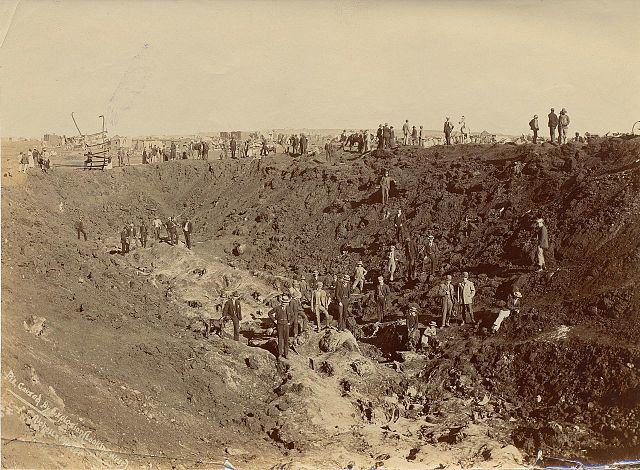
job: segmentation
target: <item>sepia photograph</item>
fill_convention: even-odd
[[[640,1],[631,0],[4,0],[0,2],[1,347],[0,380],[0,468],[5,469],[313,470],[640,469]]]

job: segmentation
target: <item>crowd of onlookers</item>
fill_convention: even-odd
[[[44,172],[48,172],[51,167],[50,154],[46,148],[41,149],[33,148],[35,149],[30,149],[26,152],[20,152],[19,156],[20,170],[21,172],[26,173],[29,168],[36,168],[36,166]]]

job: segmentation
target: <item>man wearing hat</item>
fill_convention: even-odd
[[[542,218],[536,219],[537,243],[536,254],[537,256],[538,272],[543,272],[546,268],[545,261],[544,252],[549,249],[549,241],[547,229]]]
[[[305,276],[304,274],[300,276],[300,291],[302,295],[302,300],[306,301],[310,301],[310,288]]]
[[[406,218],[401,208],[398,208],[398,211],[394,219],[394,225],[396,229],[396,240],[398,244],[402,244],[405,240],[405,236]]]
[[[345,274],[342,278],[342,282],[337,285],[335,291],[335,296],[338,303],[338,312],[339,316],[338,321],[338,327],[339,331],[344,331],[346,323],[346,317],[348,316],[348,312],[350,301],[351,288],[349,284],[350,276]]]
[[[475,324],[475,320],[473,310],[473,299],[475,295],[475,290],[474,283],[469,280],[469,272],[463,272],[463,281],[459,283],[457,297],[457,302],[462,305],[463,310],[462,313],[462,323],[463,325],[468,314],[469,319],[472,324]]]
[[[435,276],[437,265],[437,260],[439,251],[433,235],[428,235],[427,242],[424,247],[423,271],[429,273],[429,280],[431,280],[431,276]]]
[[[513,293],[509,295],[507,299],[506,308],[502,307],[498,310],[498,315],[492,326],[492,333],[496,333],[499,329],[503,321],[512,313],[519,314],[520,310],[522,294],[520,293],[518,289],[514,289]],[[501,303],[504,305],[504,302]]]
[[[237,291],[234,291],[224,304],[223,309],[223,318],[228,318],[232,321],[233,325],[234,335],[234,341],[239,341],[239,324],[242,318],[241,313],[241,306],[239,300],[239,295]]]
[[[382,149],[383,147],[384,141],[383,132],[383,128],[382,124],[380,124],[376,134],[376,136],[378,140],[378,149]]]
[[[282,293],[280,297],[280,305],[275,307],[271,310],[268,313],[269,318],[276,323],[278,338],[278,358],[284,357],[285,359],[288,357],[289,341],[289,328],[293,314],[293,309],[290,303],[290,296],[286,293]]]
[[[567,130],[570,123],[570,119],[565,108],[563,108],[560,113],[558,121],[558,144],[566,144],[567,134]]]
[[[445,141],[446,145],[451,145],[451,135],[454,128],[453,124],[450,121],[450,117],[446,117],[446,121],[445,121],[443,130],[445,135]]]
[[[407,277],[407,281],[416,280],[416,272],[417,256],[418,256],[416,243],[411,236],[407,236],[405,240],[405,255],[407,260],[408,268]]]
[[[415,351],[420,342],[420,338],[419,321],[417,313],[418,306],[412,303],[409,308],[406,319],[407,332],[408,344],[408,350]]]
[[[121,243],[122,247],[121,250],[121,254],[125,255],[124,254],[129,252],[129,228],[126,224],[124,226],[120,233],[121,239]]]
[[[291,325],[292,323],[292,328],[289,335],[296,338],[304,327],[304,313],[302,305],[302,293],[300,287],[300,282],[294,279],[292,285],[289,289],[291,299],[290,303],[292,307],[293,315]]]
[[[368,272],[363,266],[363,262],[358,260],[357,266],[355,270],[354,280],[352,288],[355,289],[357,285],[359,288],[359,292],[362,293],[364,288],[365,276]]]
[[[392,179],[389,175],[389,172],[386,168],[384,171],[384,176],[381,177],[380,181],[381,195],[382,203],[383,205],[387,204],[389,198],[389,194],[392,181]]]
[[[533,143],[536,144],[537,142],[537,134],[539,129],[538,120],[538,115],[536,114],[529,123],[530,128],[533,132]]]
[[[423,334],[423,342],[425,346],[429,343],[429,338],[434,338],[434,341],[437,334],[437,323],[434,321],[430,321],[429,325],[425,328],[425,330]]]
[[[325,320],[328,324],[328,317],[329,319],[328,311],[330,300],[329,296],[323,288],[323,282],[318,281],[316,288],[312,291],[311,298],[311,306],[312,310],[316,317],[318,332],[321,328],[320,312],[325,316]]]
[[[318,270],[314,270],[312,273],[311,283],[310,287],[313,289],[316,289],[319,281],[319,272]]]
[[[551,111],[548,115],[548,124],[550,135],[550,139],[551,143],[554,143],[555,139],[555,132],[558,125],[558,117],[555,113],[554,108],[551,108],[550,112]]]
[[[446,326],[450,326],[450,319],[453,308],[455,296],[455,291],[454,287],[452,283],[452,275],[447,275],[442,282],[439,287],[437,293],[438,297],[440,297],[442,302],[442,320],[440,328],[444,328]]]
[[[391,292],[389,286],[384,284],[384,278],[381,276],[379,276],[374,296],[376,303],[378,315],[378,321],[379,323],[383,322],[385,314],[389,304]]]
[[[384,126],[383,129],[383,147],[384,149],[388,149],[390,145],[391,135],[391,131],[387,122]]]

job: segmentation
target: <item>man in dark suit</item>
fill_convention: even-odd
[[[378,144],[377,148],[380,149],[382,149],[384,145],[384,137],[383,133],[384,133],[383,129],[382,124],[380,124],[376,135],[378,140]]]
[[[284,292],[280,297],[280,304],[268,312],[269,317],[276,325],[278,337],[278,358],[284,357],[285,359],[288,357],[289,341],[289,328],[293,313],[290,303],[290,295]]]
[[[440,297],[442,302],[442,320],[440,328],[444,328],[444,326],[450,326],[450,320],[453,308],[455,297],[455,288],[451,281],[452,281],[452,275],[447,275],[445,279],[438,288],[438,297]]]
[[[350,301],[351,287],[349,283],[350,279],[349,275],[344,274],[342,280],[342,282],[337,285],[335,291],[335,297],[338,303],[338,312],[339,316],[338,323],[338,327],[339,331],[344,331],[346,323],[346,318],[348,314],[349,305]]]
[[[232,137],[230,142],[231,156],[234,160],[235,159],[237,147],[237,143],[234,137]]]
[[[234,291],[231,297],[225,303],[223,307],[223,318],[230,318],[233,324],[234,334],[234,341],[239,341],[239,324],[242,319],[241,310],[241,306],[239,300],[239,295],[237,291]]]
[[[383,148],[387,149],[390,145],[391,135],[391,131],[387,123],[386,122],[383,128],[383,141],[384,143]]]
[[[551,143],[554,143],[555,139],[555,132],[558,125],[558,117],[555,113],[554,108],[551,108],[551,112],[548,115],[548,124],[550,135]]]

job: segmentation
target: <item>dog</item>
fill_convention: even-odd
[[[204,336],[208,338],[211,333],[217,334],[221,339],[223,336],[223,331],[228,318],[223,317],[218,319],[209,319],[209,322],[205,321],[205,331]]]

